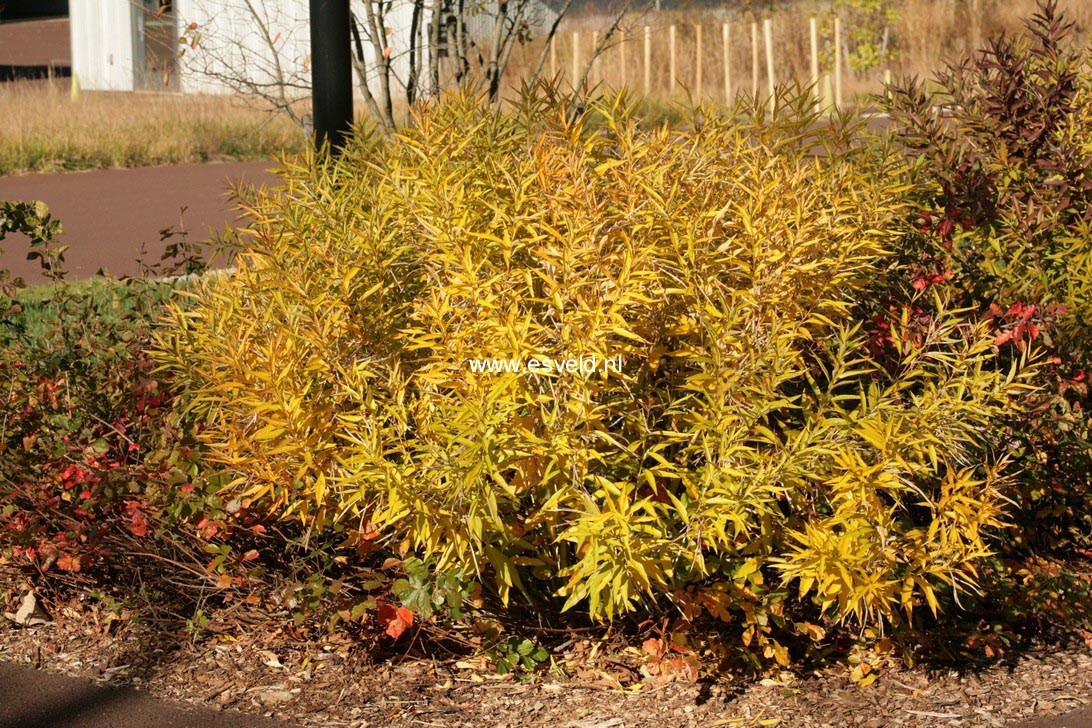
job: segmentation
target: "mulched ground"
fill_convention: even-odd
[[[204,640],[166,642],[130,621],[109,623],[98,613],[75,604],[56,610],[52,624],[28,629],[0,623],[0,660],[88,678],[104,684],[135,685],[153,695],[210,707],[280,718],[304,726],[554,726],[558,728],[624,728],[671,726],[1003,726],[1092,706],[1092,648],[1082,643],[1029,650],[978,672],[902,668],[886,670],[874,684],[861,688],[850,681],[844,668],[763,680],[702,677],[696,682],[655,683],[642,678],[631,660],[602,651],[598,660],[586,659],[599,648],[591,641],[572,639],[552,655],[561,669],[541,672],[527,683],[494,675],[484,661],[393,659],[376,664],[362,646],[341,633],[310,640],[294,638],[293,628],[217,632],[215,623]]]

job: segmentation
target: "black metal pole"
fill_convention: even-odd
[[[332,151],[336,154],[344,145],[353,121],[352,75],[350,49],[350,17],[349,0],[310,0],[310,26],[314,137],[316,148],[320,150],[328,142]]]

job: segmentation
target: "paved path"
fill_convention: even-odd
[[[278,178],[267,170],[269,162],[237,162],[124,169],[95,170],[83,172],[0,177],[0,200],[43,200],[64,227],[63,243],[69,246],[65,261],[71,279],[92,277],[100,267],[115,275],[135,275],[141,273],[136,262],[143,241],[148,247],[147,262],[156,262],[163,249],[159,234],[163,228],[180,226],[180,208],[187,207],[183,221],[192,241],[206,239],[211,231],[220,232],[239,217],[231,207],[228,192],[228,179],[242,179],[258,185],[275,185]],[[31,284],[41,280],[37,262],[26,262],[27,241],[19,236],[10,236],[0,244],[5,251],[0,257],[0,268],[7,268]]]
[[[46,78],[50,72],[66,75],[70,72],[71,58],[68,17],[52,19],[19,21],[0,23],[0,82],[16,78]]]
[[[69,22],[68,17],[54,19],[16,21],[0,23],[0,65],[57,65],[68,66],[71,60]]]
[[[98,686],[87,680],[55,675],[0,661],[0,728],[212,728],[292,728],[289,723],[227,711],[220,712],[209,709],[201,709],[158,699],[130,689]]]
[[[1087,708],[1079,711],[1061,716],[1043,718],[1016,726],[1013,728],[1092,728],[1092,708]]]

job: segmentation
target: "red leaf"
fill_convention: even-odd
[[[129,528],[130,532],[135,536],[142,537],[146,535],[148,531],[147,523],[142,515],[134,514],[132,521]]]
[[[656,659],[660,659],[664,653],[664,648],[661,640],[656,638],[649,638],[642,643],[643,650]]]
[[[392,605],[384,603],[378,606],[377,615],[377,620],[381,625],[385,627],[385,632],[394,639],[398,639],[413,622],[413,612],[404,607],[400,607],[396,608]]]

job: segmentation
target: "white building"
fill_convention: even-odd
[[[309,0],[85,0],[70,0],[72,70],[82,88],[94,90],[168,90],[185,92],[227,93],[232,91],[221,79],[243,75],[255,83],[276,83],[279,77],[288,89],[304,96],[310,84]],[[413,0],[390,0],[385,18],[396,78],[406,78]],[[552,22],[556,15],[543,0],[537,0],[526,18],[534,28]],[[477,24],[474,17],[468,19],[467,34],[478,38],[493,21],[483,11]],[[366,26],[363,0],[350,0],[353,13]],[[362,38],[366,62],[374,61],[372,46],[366,36]],[[428,27],[427,11],[422,23]]]

